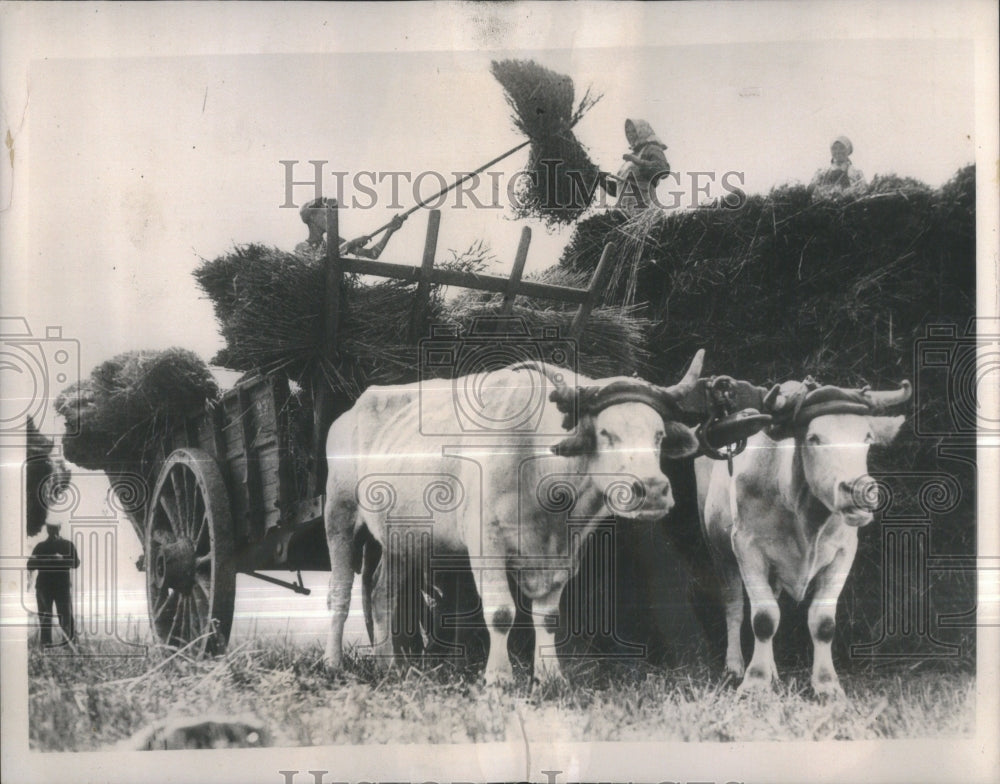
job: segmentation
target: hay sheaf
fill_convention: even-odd
[[[528,165],[515,190],[514,212],[517,217],[541,217],[549,226],[574,222],[590,205],[590,198],[600,170],[590,159],[586,150],[574,136],[572,129],[587,111],[601,99],[588,91],[574,108],[575,92],[572,80],[532,61],[518,60],[504,60],[491,63],[491,72],[504,89],[506,99],[512,110],[512,123],[531,140]]]
[[[65,458],[80,466],[92,470],[114,470],[123,466],[138,466],[142,461],[148,444],[156,440],[175,423],[207,402],[218,399],[219,390],[206,364],[192,352],[178,347],[161,351],[132,351],[118,355],[96,367],[89,376],[63,391],[56,400],[55,409],[66,418],[68,436],[63,439]]]

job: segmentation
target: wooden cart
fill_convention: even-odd
[[[307,475],[303,478],[300,439],[293,439],[288,380],[280,376],[257,376],[240,382],[209,409],[193,413],[150,449],[140,469],[147,488],[153,488],[128,514],[143,544],[150,622],[159,640],[171,645],[187,645],[199,652],[219,652],[226,646],[232,625],[237,573],[243,573],[307,594],[300,578],[294,583],[259,573],[266,570],[330,570],[323,520],[326,433],[332,420],[332,389],[318,388],[312,413]],[[524,227],[511,274],[508,278],[434,268],[440,213],[431,210],[420,267],[340,256],[336,242],[327,242],[325,336],[332,353],[335,348],[342,278],[348,272],[415,282],[410,340],[418,339],[432,285],[448,285],[503,294],[503,309],[509,314],[518,295],[578,304],[569,337],[580,333],[593,307],[599,303],[611,264],[611,245],[607,246],[587,290],[521,280],[530,241],[530,229]],[[337,238],[337,208],[328,209],[328,237]],[[293,440],[300,444],[299,455],[292,455]]]

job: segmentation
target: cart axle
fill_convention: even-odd
[[[249,576],[274,584],[287,588],[299,594],[306,595],[311,595],[311,589],[305,588],[302,582],[301,573],[298,574],[298,583],[293,583],[256,572],[245,572]]]

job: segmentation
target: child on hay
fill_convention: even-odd
[[[328,206],[336,206],[336,201],[331,199],[317,198],[303,205],[300,211],[300,217],[309,229],[309,236],[306,241],[299,243],[295,249],[297,255],[312,257],[323,256],[326,251],[324,236],[327,232],[326,215]],[[393,217],[381,240],[372,248],[363,247],[372,238],[366,234],[349,242],[338,236],[341,255],[352,255],[372,259],[378,259],[392,235],[402,226],[406,217],[398,215]]]
[[[815,197],[826,197],[856,193],[861,191],[868,185],[862,172],[854,167],[849,157],[853,151],[853,146],[849,138],[845,136],[839,136],[831,143],[831,162],[829,167],[817,171],[810,185],[810,189]]]
[[[602,177],[600,183],[611,196],[618,196],[616,207],[632,217],[656,202],[654,194],[657,183],[670,172],[670,167],[663,151],[668,148],[658,138],[648,122],[641,119],[627,119],[625,123],[625,136],[632,150],[621,157],[627,162],[619,171],[616,178]]]

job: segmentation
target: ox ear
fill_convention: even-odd
[[[895,417],[875,416],[868,417],[869,425],[872,431],[874,443],[882,445],[888,445],[896,438],[902,425],[905,420],[905,415],[893,416]]]
[[[597,448],[596,434],[591,417],[585,417],[578,422],[576,432],[551,447],[553,454],[562,457],[569,457],[595,453]]]
[[[664,422],[664,436],[661,446],[661,456],[670,459],[680,459],[692,456],[699,451],[700,445],[692,429],[677,422]]]

